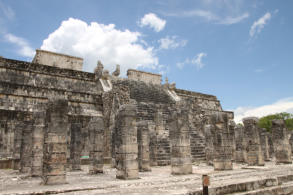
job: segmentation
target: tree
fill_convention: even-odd
[[[268,131],[271,132],[272,122],[272,120],[277,119],[283,119],[285,122],[286,126],[289,130],[293,130],[293,114],[288,113],[284,112],[280,113],[277,113],[272,115],[268,115],[263,117],[259,119],[258,125],[259,127],[264,128]]]

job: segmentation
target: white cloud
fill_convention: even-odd
[[[245,13],[239,16],[233,17],[229,16],[225,18],[219,20],[218,23],[219,24],[224,24],[229,25],[238,23],[245,19],[249,17],[249,14],[247,13]]]
[[[249,17],[249,13],[246,12],[240,15],[234,15],[236,14],[225,16],[220,16],[210,11],[198,9],[194,10],[178,12],[170,13],[165,14],[168,16],[181,17],[199,17],[209,22],[214,22],[212,23],[218,24],[229,25],[238,23],[245,19]]]
[[[182,69],[186,64],[190,64],[195,65],[197,69],[200,69],[204,67],[204,65],[202,61],[202,58],[207,56],[207,54],[202,52],[198,54],[190,60],[189,58],[185,59],[185,61],[184,62],[180,62],[175,65],[180,69]]]
[[[148,26],[152,28],[157,32],[158,32],[164,29],[164,28],[166,24],[166,20],[164,20],[160,18],[155,14],[154,13],[151,13],[144,15],[144,17],[140,19],[139,25],[141,27]]]
[[[198,55],[197,53],[196,59],[195,57],[192,61],[192,64],[195,64],[198,69],[201,69],[204,65],[202,62],[202,58],[207,56],[207,54],[205,53],[199,53]]]
[[[250,29],[249,33],[252,38],[255,34],[256,36],[256,33],[260,33],[262,29],[263,29],[265,25],[271,18],[271,15],[268,11],[266,14],[253,23],[253,24]]]
[[[0,9],[5,18],[10,19],[8,20],[12,20],[15,16],[15,12],[14,14],[13,8],[12,10],[11,8],[0,1]]]
[[[158,41],[160,44],[159,49],[174,49],[178,47],[184,47],[186,45],[187,41],[188,40],[178,40],[177,36],[170,36],[172,37],[167,36],[166,37],[159,40]]]
[[[236,123],[238,123],[242,122],[242,119],[246,117],[254,116],[255,117],[262,117],[268,115],[283,112],[293,113],[293,97],[289,97],[291,98],[287,98],[279,100],[276,102],[269,105],[265,105],[257,107],[239,107],[234,110],[234,119]]]
[[[127,69],[131,68],[136,69],[139,67],[145,67],[154,69],[158,64],[158,59],[154,54],[152,46],[146,48],[140,43],[145,41],[140,39],[141,34],[138,32],[132,32],[128,30],[123,31],[116,29],[114,24],[105,25],[93,22],[88,25],[85,21],[77,19],[70,18],[62,22],[61,26],[48,36],[43,42],[41,49],[78,56],[84,58],[84,70],[92,72],[96,66],[98,59],[104,64],[104,67],[110,71],[114,71],[116,64],[120,65],[122,75],[126,75]]]
[[[24,39],[20,37],[14,36],[16,35],[11,34],[7,33],[9,34],[5,34],[4,37],[6,41],[16,45],[18,48],[17,53],[22,56],[27,57],[33,58],[32,57],[34,56],[35,52],[31,47],[29,43]]]

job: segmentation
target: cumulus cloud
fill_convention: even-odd
[[[177,63],[176,66],[180,69],[182,69],[186,64],[190,64],[195,65],[197,69],[200,69],[204,67],[204,63],[202,62],[202,58],[208,56],[206,55],[208,54],[201,52],[191,59],[187,58],[186,60],[185,58],[185,61]]]
[[[250,37],[252,37],[258,33],[262,32],[261,31],[267,23],[271,18],[271,15],[268,11],[266,14],[253,23],[253,24],[250,29],[249,33]]]
[[[188,40],[180,40],[176,37],[178,36],[170,36],[172,37],[167,36],[166,37],[159,40],[158,39],[159,45],[160,43],[159,49],[174,49],[178,47],[184,47],[186,45],[187,41]]]
[[[239,107],[234,110],[234,119],[236,123],[241,123],[243,118],[252,116],[257,117],[261,117],[272,114],[283,112],[293,113],[293,97],[289,97],[291,98],[287,98],[279,100],[276,102],[269,105],[265,105],[257,107]]]
[[[123,31],[116,29],[114,24],[105,25],[94,22],[88,24],[82,20],[70,18],[62,22],[59,28],[49,35],[43,42],[41,49],[68,54],[84,58],[84,70],[92,72],[96,66],[98,59],[104,64],[105,69],[108,69],[111,73],[115,68],[118,63],[120,66],[122,75],[126,74],[127,69],[131,68],[136,69],[140,67],[143,67],[155,69],[158,64],[158,59],[154,54],[153,47],[143,47],[142,42],[144,41],[140,39],[141,34],[138,32],[132,32],[128,30]]]
[[[144,16],[140,21],[139,24],[140,27],[148,26],[152,28],[157,32],[162,31],[164,28],[166,24],[166,20],[164,20],[158,17],[156,14],[152,13],[149,13],[145,15]]]
[[[7,34],[5,34],[4,37],[6,41],[11,43],[17,46],[17,53],[22,56],[27,57],[33,58],[32,57],[34,56],[35,52],[31,47],[29,43],[24,39],[22,38],[9,33]]]

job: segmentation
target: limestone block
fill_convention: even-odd
[[[139,171],[151,171],[150,162],[150,149],[149,151],[150,145],[150,139],[148,126],[148,122],[146,121],[142,121],[138,123],[137,122],[137,127],[138,153],[138,157]]]
[[[284,120],[273,120],[272,123],[272,138],[274,150],[274,152],[276,159],[276,163],[292,163],[291,152],[291,147],[289,141],[289,136],[287,128],[286,128]]]
[[[217,112],[219,113],[212,114],[209,119],[210,123],[210,130],[212,137],[213,155],[212,160],[213,158],[213,162],[214,170],[229,170],[233,169],[232,165],[233,147],[232,137],[229,128],[232,126],[229,126],[229,121],[228,114],[223,112]]]
[[[260,140],[259,128],[257,127],[258,119],[259,118],[253,117],[248,117],[243,119],[244,127],[244,133],[245,147],[247,155],[247,160],[248,165],[254,165],[263,166],[264,164],[263,154],[262,152]]]
[[[171,148],[171,173],[174,175],[181,175],[188,174],[192,173],[191,155],[190,138],[190,126],[188,122],[188,114],[189,116],[188,109],[185,107],[181,107],[177,106],[176,108],[171,109],[170,113],[172,114],[168,120],[168,126],[170,130],[170,138],[172,147]]]
[[[61,99],[55,100],[49,100],[48,107],[46,111],[46,128],[44,138],[45,138],[44,143],[44,150],[43,173],[43,181],[45,185],[60,184],[66,183],[66,174],[67,154],[67,134],[69,130],[68,113],[68,102]]]
[[[116,146],[116,156],[115,154],[117,172],[116,173],[116,178],[121,179],[138,179],[138,153],[137,134],[136,115],[137,111],[135,103],[130,103],[121,106],[117,114],[116,119],[116,139],[117,137]],[[125,121],[131,121],[127,123]]]

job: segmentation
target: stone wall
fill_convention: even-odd
[[[101,79],[97,80],[95,74],[75,70],[65,69],[57,67],[2,58],[0,60],[0,111],[14,111],[20,115],[37,113],[46,111],[48,103],[48,99],[62,99],[68,101],[68,118],[69,128],[67,134],[67,146],[66,157],[68,161],[66,166],[72,169],[80,169],[80,156],[89,156],[93,144],[90,140],[92,132],[91,127],[91,123],[92,119],[103,119],[104,123],[103,128],[103,156],[105,162],[110,163],[112,158],[116,158],[113,154],[118,149],[113,149],[116,138],[113,134],[115,126],[115,117],[121,105],[128,104],[130,99],[135,100],[137,109],[136,117],[137,121],[147,121],[150,139],[150,145],[149,145],[151,165],[169,165],[171,160],[170,130],[166,123],[170,116],[170,106],[180,99],[189,106],[188,115],[188,122],[190,125],[190,135],[191,155],[193,161],[205,159],[204,118],[205,115],[210,115],[218,111],[222,111],[220,103],[215,96],[209,95],[177,89],[171,90],[160,84],[161,76],[147,73],[147,78],[152,79],[156,83],[149,83],[135,79],[124,79],[116,77],[108,77],[111,84],[111,89],[105,93],[101,83]],[[21,142],[24,140],[32,142],[27,142],[28,146],[24,146],[24,152],[32,150],[39,145],[33,141],[41,137],[41,133],[34,132],[34,123],[30,116],[27,121],[15,115],[11,122],[1,120],[0,137],[0,152],[2,157],[15,157],[15,168],[19,167],[17,161],[22,156],[27,156],[26,153],[22,154],[16,150],[27,144]],[[31,165],[29,157],[27,161],[23,161],[22,168],[25,172],[26,164]],[[24,126],[24,121],[28,125]],[[226,112],[231,116],[232,113]],[[29,127],[24,130],[25,126]],[[21,132],[18,127],[22,128]]]
[[[82,71],[83,65],[83,59],[81,58],[76,57],[58,53],[37,49],[36,52],[36,53],[32,62],[35,63],[42,64],[46,65],[53,66],[65,69],[70,69],[75,70]]]
[[[156,74],[148,72],[141,71],[130,69],[127,72],[128,79],[138,81],[142,81],[146,83],[159,84],[157,85],[161,84],[161,76],[160,74]]]

